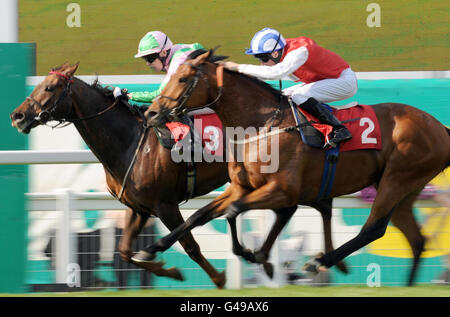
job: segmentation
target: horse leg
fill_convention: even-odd
[[[135,212],[133,209],[129,208],[125,212],[125,226],[122,235],[120,239],[118,248],[120,253],[121,258],[126,262],[131,262],[131,257],[133,256],[132,247],[132,243],[133,241],[141,231],[149,217],[149,215]]]
[[[329,252],[334,250],[332,239],[331,223],[332,211],[332,199],[328,199],[319,202],[311,206],[319,211],[322,217],[324,237],[325,252]],[[344,261],[339,261],[336,265],[339,270],[347,275],[348,270],[346,265]]]
[[[396,208],[392,216],[391,220],[394,225],[404,234],[408,241],[412,249],[413,257],[413,264],[410,273],[408,282],[408,286],[413,286],[415,274],[420,261],[420,257],[424,247],[426,239],[420,232],[420,228],[414,217],[413,212],[413,204],[418,194],[413,194],[404,199]]]
[[[423,188],[428,180],[424,181],[413,180],[403,176],[406,174],[391,173],[388,168],[380,181],[377,194],[368,218],[358,235],[335,250],[327,253],[321,257],[317,258],[306,265],[305,270],[317,273],[321,266],[330,267],[334,265],[352,253],[383,236],[386,230],[389,221],[395,209],[401,202],[405,198],[418,190],[418,188]]]
[[[242,212],[252,209],[272,209],[276,212],[277,216],[276,220],[269,233],[268,237],[261,250],[254,253],[250,252],[243,252],[243,257],[255,263],[262,263],[266,272],[269,276],[273,275],[273,267],[267,260],[270,250],[279,234],[288,221],[296,211],[297,207],[296,205],[290,207],[280,208],[276,208],[281,205],[285,204],[289,201],[289,197],[281,190],[276,182],[267,183],[267,184],[236,200],[228,206],[225,212],[227,218],[230,224],[232,231],[234,253],[239,255],[239,247],[243,250],[238,241],[235,226],[235,218]]]
[[[180,238],[179,242],[190,258],[196,262],[208,275],[217,287],[220,289],[224,287],[226,281],[225,272],[219,273],[202,254],[200,248],[198,244],[195,240],[191,232],[187,232],[184,236]],[[161,220],[168,229],[172,231],[180,225],[184,223],[184,220],[178,207],[170,205],[163,209],[160,216]]]
[[[164,262],[135,263],[132,259],[132,242],[142,230],[146,223],[149,217],[149,215],[136,212],[130,208],[126,210],[125,228],[124,226],[122,237],[119,242],[119,250],[121,257],[124,261],[132,263],[156,275],[161,276],[165,276],[174,278],[182,281],[182,276],[176,268],[165,269],[163,268]]]
[[[189,231],[196,227],[204,224],[215,218],[222,216],[225,210],[235,198],[236,194],[239,198],[241,194],[233,188],[232,183],[223,193],[211,202],[198,210],[184,222],[167,235],[154,243],[145,247],[132,258],[135,262],[141,262],[150,261],[154,259],[156,252],[164,252]]]
[[[271,278],[273,277],[273,265],[267,261],[271,249],[278,235],[295,212],[298,206],[294,206],[292,207],[275,210],[276,216],[276,220],[272,226],[267,238],[260,250],[253,252],[243,247],[240,243],[238,239],[236,227],[236,217],[231,217],[227,218],[230,225],[230,229],[232,237],[233,253],[238,256],[241,256],[249,262],[262,264],[267,275]]]
[[[273,265],[269,262],[267,262],[271,250],[278,236],[289,220],[290,220],[297,209],[297,206],[285,208],[275,210],[276,215],[276,219],[268,235],[266,240],[263,244],[260,250],[254,252],[257,263],[262,263],[265,271],[267,275],[271,278],[273,277]]]

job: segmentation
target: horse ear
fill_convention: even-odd
[[[214,63],[220,61],[221,61],[228,58],[228,56],[214,55],[215,51],[219,48],[220,48],[220,45],[212,49],[210,49],[211,53],[209,60],[210,61]]]
[[[192,64],[196,66],[200,65],[207,61],[210,55],[211,55],[211,51],[206,51],[206,52],[202,54],[195,58]]]
[[[76,71],[78,67],[80,62],[77,62],[76,64],[68,66],[64,72],[67,76],[72,77]]]

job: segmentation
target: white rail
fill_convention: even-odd
[[[107,192],[76,192],[69,189],[51,193],[25,193],[26,201],[28,211],[62,211],[58,224],[56,240],[56,283],[67,283],[67,269],[71,263],[78,262],[74,258],[76,247],[70,228],[70,224],[73,211],[80,210],[122,210],[127,208]],[[75,164],[100,163],[90,150],[76,150],[74,151],[0,151],[0,165],[43,164]],[[227,263],[228,270],[233,272],[227,283],[227,288],[240,288],[242,269],[240,260],[230,254]],[[369,208],[370,204],[359,199],[357,193],[336,198],[333,202],[333,208]],[[203,207],[222,192],[215,191],[206,195],[198,197],[180,205],[180,210],[197,209]],[[431,200],[420,200],[416,202],[415,207],[438,207],[437,203]],[[238,231],[241,225],[238,221]],[[276,245],[274,250],[276,254]]]
[[[122,210],[127,208],[107,192],[74,192],[69,189],[60,191],[53,193],[26,193],[27,207],[28,211],[61,211],[57,226],[56,235],[55,270],[57,283],[66,283],[67,275],[67,268],[73,263],[78,263],[75,257],[76,243],[70,228],[73,212],[77,210]],[[239,289],[242,285],[242,264],[240,260],[232,254],[231,248],[227,257],[227,271],[232,272],[227,281],[227,288],[234,289]],[[334,199],[333,204],[333,208],[369,208],[371,204],[363,202],[356,193]],[[195,198],[180,206],[181,211],[183,211],[201,208],[223,192],[215,191],[203,196]],[[434,201],[428,200],[416,201],[416,207],[434,207],[438,206]],[[270,281],[271,285],[276,286],[280,286],[284,284],[281,275],[276,275],[273,281]],[[238,217],[237,228],[238,232],[241,232],[242,223],[241,225],[242,217]],[[276,243],[272,252],[275,259],[278,251],[278,244]],[[276,271],[280,267],[280,263],[274,260],[274,264]]]
[[[0,165],[46,164],[75,164],[96,163],[100,162],[90,150],[54,151],[21,150],[17,150],[15,151],[0,151]]]

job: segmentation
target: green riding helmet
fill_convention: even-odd
[[[158,31],[149,32],[140,40],[138,48],[138,53],[133,57],[138,58],[151,54],[158,53],[164,50],[171,49],[173,45],[172,41],[169,39],[165,33]]]

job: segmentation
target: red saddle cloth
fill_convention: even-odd
[[[333,114],[349,129],[352,134],[352,139],[348,141],[341,143],[340,148],[341,152],[364,149],[373,149],[382,150],[381,132],[378,120],[372,107],[364,105],[358,105],[353,107],[338,110],[333,108]],[[214,113],[212,114],[194,115],[194,126],[196,131],[202,138],[202,146],[207,153],[217,156],[223,156],[223,126],[218,116]],[[179,122],[170,122],[166,124],[173,136],[176,143],[181,140],[189,133],[189,126]],[[332,127],[328,125],[319,123],[311,124],[326,137],[332,131]],[[320,121],[308,113],[299,109],[304,114],[308,121],[318,122]]]
[[[372,107],[365,105],[358,105],[353,107],[342,109],[333,109],[333,113],[349,130],[352,134],[352,139],[349,140],[340,144],[340,152],[364,149],[373,149],[382,150],[381,132],[378,120]],[[326,137],[332,131],[332,127],[328,125],[319,123],[312,123],[312,125]],[[308,121],[320,122],[319,120],[299,108],[300,111],[304,114]]]
[[[194,127],[198,135],[202,137],[202,146],[205,152],[212,155],[219,156],[223,156],[223,126],[217,114],[214,113],[210,114],[194,115]],[[176,143],[181,140],[189,133],[190,129],[189,126],[179,122],[169,122],[165,125],[171,132]]]

